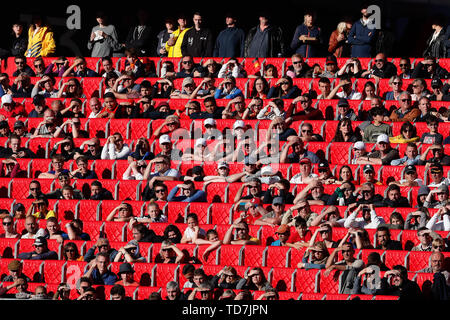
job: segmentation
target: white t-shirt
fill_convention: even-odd
[[[307,182],[303,182],[303,180],[301,175],[300,173],[295,175],[291,178],[290,183],[297,184],[304,184]],[[311,173],[308,177],[308,179],[318,178],[318,175],[313,173]]]
[[[189,227],[185,229],[184,236],[187,239],[192,239],[194,235],[194,231]],[[200,236],[206,237],[206,231],[204,229],[200,228],[198,234]]]
[[[345,98],[351,100],[361,100],[362,98],[362,94],[356,91],[352,90],[350,94],[347,97],[344,91],[338,92],[336,95],[340,98]]]

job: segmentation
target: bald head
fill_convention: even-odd
[[[443,269],[444,263],[444,257],[443,253],[439,252],[433,252],[430,257],[431,261],[431,267],[434,273],[439,272]]]

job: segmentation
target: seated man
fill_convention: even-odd
[[[418,153],[418,149],[416,144],[412,142],[410,142],[409,144],[408,142],[405,152],[405,156],[401,158],[392,160],[390,164],[390,165],[395,166],[403,165],[410,166],[418,165],[420,160],[420,156]]]
[[[449,198],[449,189],[447,185],[446,184],[442,184],[438,187],[433,189],[434,190],[429,191],[427,195],[423,204],[424,209],[425,208],[438,208],[436,209],[444,208],[447,206]],[[434,199],[433,195],[436,195],[436,199]]]
[[[426,165],[439,164],[443,166],[447,166],[450,165],[450,156],[446,155],[444,152],[444,148],[442,145],[438,144],[434,144],[430,146],[421,154],[420,159],[418,165]],[[428,153],[429,155],[430,151],[432,152],[433,156],[430,158],[428,158]]]
[[[34,251],[30,252],[23,252],[18,255],[19,260],[20,259],[33,260],[55,260],[59,259],[57,253],[48,249],[47,240],[43,237],[37,237],[34,242],[33,245],[35,249]]]
[[[53,191],[45,195],[49,199],[63,199],[63,197],[62,188],[63,188],[68,185],[71,185],[71,182],[70,175],[65,173],[59,175],[57,180],[58,180],[60,187]],[[82,193],[79,189],[74,189],[73,192],[73,198],[76,199],[80,200],[84,198]]]
[[[361,204],[358,206],[355,204],[349,206],[349,211],[353,211],[347,218],[344,223],[344,228],[351,228],[360,229],[364,228],[369,229],[376,229],[377,227],[385,222],[383,218],[377,215],[373,205],[372,204],[368,205],[363,205]],[[361,211],[362,217],[357,218],[357,216]]]
[[[188,180],[183,183],[178,185],[171,190],[169,194],[167,199],[168,201],[183,202],[207,202],[207,197],[206,193],[202,190],[196,190],[195,185],[193,181]],[[177,197],[176,195],[181,188],[183,194]]]
[[[390,231],[388,227],[384,226],[379,226],[377,229],[376,236],[377,244],[376,249],[389,250],[403,250],[402,248],[402,244],[400,241],[394,240],[391,239]]]
[[[443,166],[439,163],[431,163],[429,167],[430,177],[430,182],[427,187],[436,187],[438,188],[443,185],[448,186],[446,187],[450,186],[450,179],[445,177],[444,178]]]
[[[43,119],[34,130],[33,137],[41,137],[56,138],[60,137],[60,135],[62,131],[56,124],[55,112],[51,109],[48,109],[44,111]]]
[[[22,232],[21,239],[35,239],[37,236],[37,231],[39,230],[39,226],[35,217],[31,215],[31,216],[26,217],[25,222],[25,228]]]
[[[68,174],[71,172],[67,169],[63,169],[64,164],[65,160],[63,156],[59,154],[52,156],[52,160],[51,164],[53,169],[48,172],[44,172],[39,175],[38,178],[41,179],[55,179],[61,174]]]
[[[416,118],[421,114],[420,110],[412,105],[412,99],[410,93],[407,91],[405,91],[400,94],[398,98],[399,104],[399,108],[393,111],[390,116],[390,120],[393,122],[397,122],[401,121],[403,122],[407,121],[410,122],[414,122]]]
[[[94,285],[114,285],[117,280],[118,280],[117,275],[109,270],[108,269],[109,263],[110,265],[109,255],[105,253],[99,253],[94,260],[90,261],[88,271],[83,276],[91,279]]]
[[[357,197],[358,201],[357,199],[356,205],[369,205],[371,204],[375,206],[373,207],[381,207],[383,204],[383,198],[380,194],[375,194],[375,186],[373,183],[369,182],[365,182],[358,188],[354,191],[353,195]]]
[[[79,156],[76,160],[76,165],[77,163],[78,168],[71,172],[70,175],[75,178],[78,179],[98,179],[98,177],[95,171],[88,169],[88,158],[83,156]]]
[[[417,230],[417,236],[419,240],[420,243],[412,248],[411,251],[415,251],[430,252],[432,251],[432,246],[433,238],[431,235],[431,231],[429,230],[425,227],[422,227]]]
[[[191,114],[190,117],[192,119],[205,119],[209,118],[218,119],[222,119],[222,113],[224,109],[224,107],[218,107],[216,101],[214,97],[207,97],[203,102],[205,110],[205,111],[196,112]]]
[[[300,201],[308,201],[309,205],[327,205],[330,195],[324,193],[324,189],[322,181],[317,179],[313,179],[302,191],[298,193],[294,201],[296,203]]]
[[[372,143],[377,142],[378,135],[384,134],[388,136],[392,136],[392,129],[387,123],[383,123],[384,119],[384,113],[383,108],[379,107],[374,107],[376,108],[371,109],[371,114],[373,118],[373,123],[370,124],[363,129],[363,142]]]
[[[398,185],[394,184],[390,184],[387,189],[386,192],[387,194],[387,198],[383,199],[383,207],[389,207],[393,208],[400,207],[411,207],[407,198],[402,196],[401,195],[400,188]]]
[[[66,224],[66,227],[67,233],[63,232],[61,235],[64,240],[81,240],[90,241],[91,239],[89,234],[85,232],[83,232],[83,221],[80,219],[75,219],[70,222]]]
[[[292,177],[290,181],[288,181],[292,184],[306,184],[310,183],[313,179],[318,178],[317,174],[313,173],[312,170],[312,164],[310,159],[305,157],[300,160],[300,172]]]
[[[333,90],[332,90],[327,98],[328,99],[336,99],[343,98],[351,100],[359,100],[363,99],[361,93],[357,91],[352,89],[352,82],[350,76],[346,75],[342,75],[340,79],[339,84],[335,86]],[[342,88],[342,91],[338,92],[338,91]]]
[[[35,158],[36,156],[29,148],[23,147],[21,145],[21,137],[15,134],[12,134],[9,139],[8,143],[9,147],[4,149],[0,151],[0,157],[3,158],[13,157],[18,158]]]
[[[248,224],[244,222],[241,217],[234,221],[234,223],[230,226],[225,235],[223,239],[223,244],[244,245],[259,245],[261,241],[257,238],[253,237],[249,234],[249,229]],[[236,230],[236,239],[234,240],[232,239],[235,228]]]
[[[303,57],[301,54],[297,53],[293,55],[292,55],[291,59],[292,65],[288,66],[286,75],[292,78],[304,78],[304,77],[308,78],[312,77],[312,75],[313,69],[305,62]]]
[[[285,204],[293,204],[295,199],[294,195],[289,191],[290,189],[290,184],[289,180],[285,179],[281,179],[271,185],[270,183],[267,189],[264,193],[263,198],[264,203],[267,204],[272,203],[275,197],[274,194],[278,197],[282,198]]]
[[[292,227],[295,223],[295,217],[299,217],[303,218],[306,222],[308,227],[312,225],[310,224],[317,218],[318,214],[312,211],[308,201],[300,200],[302,201],[300,201],[296,203],[292,207],[287,210],[282,219],[281,224],[286,224]],[[293,213],[297,210],[298,214],[294,216]]]
[[[275,234],[278,235],[278,240],[273,241],[270,245],[271,246],[289,246],[288,239],[289,241],[290,235],[290,227],[289,227],[286,225],[280,225],[276,231]]]
[[[282,197],[275,197],[272,202],[271,206],[273,210],[265,214],[258,219],[253,223],[256,225],[268,225],[273,226],[280,225],[283,215],[285,211],[285,205],[284,201]],[[286,242],[289,237],[289,235],[287,239],[286,237]]]
[[[95,244],[90,248],[89,248],[84,257],[84,261],[88,262],[88,263],[94,259],[95,259],[96,255],[100,254],[101,253],[106,253],[109,257],[109,261],[114,261],[115,257],[116,256],[118,252],[116,249],[112,248],[111,247],[109,240],[105,238],[99,238]]]
[[[170,168],[171,162],[170,157],[165,155],[160,155],[162,156],[157,155],[154,159],[150,161],[144,173],[143,180],[148,180],[148,186],[151,190],[155,182],[158,181],[162,182],[167,181],[175,181],[180,177],[180,173],[176,169]],[[154,171],[151,172],[152,167],[154,167]]]
[[[100,145],[100,140],[96,137],[95,137],[91,139],[83,142],[80,146],[75,154],[74,158],[76,158],[80,156],[80,155],[84,155],[88,160],[96,160],[101,159],[101,156],[102,148]],[[85,145],[89,146],[88,147],[86,152],[83,152],[84,148]]]
[[[291,106],[287,112],[286,116],[290,121],[309,120],[325,120],[324,116],[321,110],[317,109],[312,106],[312,101],[308,93],[306,93],[298,97],[293,100]],[[298,112],[295,112],[296,108],[298,102],[300,102],[302,110]]]
[[[405,168],[405,178],[398,181],[396,181],[390,182],[399,186],[406,186],[421,187],[425,184],[424,183],[422,179],[418,178],[417,170],[415,166],[413,165],[407,165]]]
[[[340,121],[343,119],[349,119],[352,121],[359,121],[358,117],[355,113],[350,107],[348,101],[344,98],[340,98],[337,104],[337,115],[334,120]]]
[[[114,200],[114,198],[111,192],[103,187],[100,181],[93,181],[90,187],[90,200]]]
[[[163,155],[168,157],[172,160],[181,160],[183,153],[180,149],[173,148],[173,143],[169,135],[166,134],[159,137],[159,145],[161,149],[160,153],[157,154],[156,157],[163,156]]]
[[[300,163],[300,160],[305,158],[309,159],[311,163],[320,163],[320,158],[316,154],[304,148],[304,142],[298,136],[294,136],[287,138],[287,142],[283,148],[280,157],[280,163]],[[290,148],[292,148],[292,153],[288,154]]]
[[[63,73],[62,77],[98,77],[99,75],[94,71],[87,67],[87,63],[84,57],[80,56],[77,56],[74,61],[72,65]]]
[[[43,95],[37,95],[33,97],[33,102],[34,108],[28,115],[29,118],[40,118],[44,117],[44,113],[48,108],[46,105],[46,101]]]
[[[364,158],[360,158],[357,160],[357,164],[375,164],[390,165],[391,161],[395,159],[399,159],[399,153],[397,149],[392,148],[389,141],[389,137],[385,134],[382,134],[377,137],[377,150],[368,154],[366,159]]]
[[[383,278],[381,280],[381,290],[377,291],[377,294],[382,295],[392,295],[399,296],[401,300],[419,300],[422,298],[422,294],[420,288],[416,282],[408,279],[408,271],[404,266],[400,265],[395,265],[392,270],[386,271]]]
[[[113,159],[122,160],[126,159],[131,152],[130,147],[125,143],[121,134],[117,132],[112,135],[113,136],[108,137],[107,141],[103,147],[101,155],[101,159]]]

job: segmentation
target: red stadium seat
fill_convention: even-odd
[[[2,238],[4,239],[0,239],[0,256],[3,258],[9,258],[11,259],[16,257],[19,252],[19,239],[14,239]]]
[[[32,281],[33,282],[43,282],[43,270],[44,260],[22,260],[22,264],[23,266],[22,270],[23,274],[27,275]]]
[[[318,292],[319,284],[319,276],[320,271],[316,269],[304,270],[306,269],[298,269],[297,272],[295,282],[295,292],[302,292],[313,293]]]
[[[46,283],[51,284],[58,284],[63,282],[64,278],[66,261],[62,260],[46,260],[44,261],[43,272],[44,270],[43,275]]]
[[[240,260],[241,252],[243,252],[244,248],[244,246],[230,245],[223,245],[220,247],[219,264],[224,265],[241,265]]]
[[[139,286],[151,286],[154,277],[156,272],[156,264],[152,263],[135,263],[133,268],[135,272],[134,274],[134,278],[139,284]]]
[[[296,268],[279,268],[275,267],[273,268],[272,277],[272,286],[278,290],[276,291],[292,291],[293,286],[294,286],[296,274]]]

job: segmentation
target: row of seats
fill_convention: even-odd
[[[269,283],[280,292],[316,293],[339,294],[339,284],[342,280],[342,274],[336,279],[335,272],[331,272],[327,277],[324,270],[311,269],[309,270],[302,269],[270,266],[271,267],[261,267]],[[62,282],[66,282],[70,285],[75,285],[78,278],[86,271],[87,263],[82,262],[23,260],[23,272],[36,282],[34,285],[44,283],[48,285],[56,285]],[[175,264],[133,263],[133,269],[135,270],[134,279],[138,282],[139,286],[146,287],[160,287],[164,288],[169,281],[178,281],[181,288],[186,280],[181,274],[183,265]],[[409,271],[408,278],[417,282],[421,288],[425,285],[427,281],[433,281],[433,273],[419,273]],[[221,265],[205,265],[201,266],[204,270],[206,274],[213,275],[217,274],[225,265],[231,265],[225,263]],[[12,260],[8,259],[1,259],[0,264],[2,277],[8,273],[7,264]],[[252,268],[249,266],[244,266],[236,265],[235,268],[239,275],[244,276]],[[121,263],[112,262],[109,267],[112,272],[117,273]],[[385,274],[381,271],[380,275],[381,277]]]

